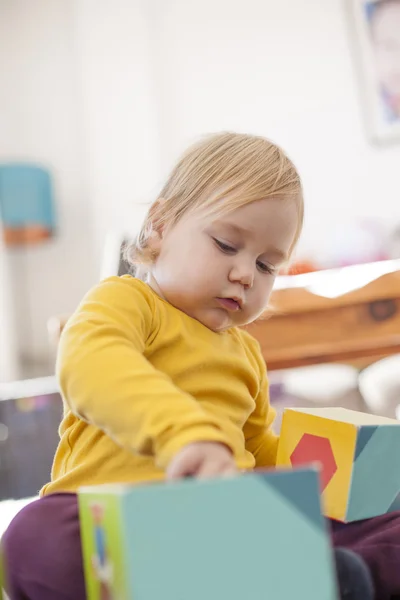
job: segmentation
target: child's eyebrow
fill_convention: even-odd
[[[234,233],[243,235],[247,237],[251,237],[254,232],[250,229],[242,227],[239,225],[225,221],[219,220],[215,221],[216,225],[229,229]],[[287,253],[278,248],[274,246],[272,246],[264,253],[273,256],[276,261],[280,263],[285,263],[288,261],[289,257]]]
[[[267,253],[273,255],[277,263],[284,264],[288,262],[289,258],[288,254],[279,249],[280,248],[273,247],[272,249],[271,247]]]
[[[216,222],[215,220],[215,225],[223,227],[227,229],[229,229],[234,233],[236,233],[249,236],[253,234],[253,232],[249,229],[240,226],[230,222],[221,220],[217,220]]]

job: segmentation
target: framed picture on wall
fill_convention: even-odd
[[[352,8],[352,17],[354,26],[355,40],[361,84],[361,96],[365,111],[369,133],[374,140],[379,142],[400,141],[400,0],[350,0]]]

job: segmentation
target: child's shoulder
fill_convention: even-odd
[[[130,275],[124,275],[122,276],[112,276],[104,279],[91,288],[91,290],[86,294],[86,298],[101,297],[122,298],[126,297],[130,299],[133,295],[137,296],[141,296],[152,303],[154,302],[154,293],[146,283]]]
[[[266,365],[262,353],[260,344],[249,332],[244,329],[240,328],[232,328],[231,333],[237,337],[245,351],[249,359],[256,364],[258,369],[261,374],[265,373]]]
[[[240,340],[243,345],[247,347],[251,350],[255,352],[261,352],[260,345],[258,341],[245,329],[240,327],[235,327],[230,330],[232,334],[236,336]]]
[[[157,302],[155,294],[149,286],[144,282],[129,275],[112,276],[102,280],[90,289],[85,295],[77,309],[77,313],[87,313],[116,314],[118,313],[127,317],[137,313],[152,320],[156,311]]]

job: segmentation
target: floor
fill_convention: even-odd
[[[8,526],[11,521],[14,517],[21,509],[35,498],[28,498],[30,499],[12,500],[0,501],[0,538]]]

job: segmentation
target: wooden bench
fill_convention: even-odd
[[[352,364],[362,367],[388,355],[400,353],[400,261],[385,261],[385,262],[286,278],[282,279],[271,298],[272,314],[255,322],[247,328],[259,341],[269,370],[290,368],[314,364],[334,362]]]

